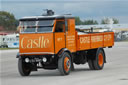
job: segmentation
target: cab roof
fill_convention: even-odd
[[[39,20],[48,20],[61,19],[74,19],[74,17],[70,15],[53,15],[51,16],[30,16],[21,18],[20,21],[26,21]]]

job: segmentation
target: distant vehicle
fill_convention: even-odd
[[[4,42],[6,43],[8,48],[19,48],[19,34],[8,34],[10,35],[6,35]]]
[[[125,36],[128,37],[128,32],[124,32],[124,33],[121,34]]]
[[[8,47],[6,42],[5,41],[6,35],[0,35],[0,48],[3,48]]]

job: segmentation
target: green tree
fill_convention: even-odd
[[[79,17],[75,17],[75,24],[78,25],[95,25],[99,23],[95,20],[86,20],[82,21]]]
[[[99,23],[95,20],[84,20],[83,23],[83,25],[95,25]]]
[[[94,23],[96,25],[99,23],[95,20]]]
[[[4,11],[0,11],[0,26],[4,27],[5,30],[16,30],[16,25],[17,27],[18,20],[15,19],[14,15],[8,12]]]
[[[112,24],[119,24],[119,20],[115,18],[113,18],[114,23]]]
[[[75,24],[78,25],[82,25],[82,22],[79,17],[75,17]]]
[[[103,20],[102,18],[101,24],[109,24],[111,19],[109,18],[104,18]]]
[[[118,24],[119,22],[119,20],[115,18],[110,19],[112,18],[104,18],[106,19],[102,19],[101,24],[109,24],[112,19],[113,23],[114,24]]]
[[[101,20],[101,24],[105,24],[104,20]]]

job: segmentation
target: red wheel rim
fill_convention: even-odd
[[[67,73],[69,71],[70,67],[70,61],[68,57],[65,57],[64,62],[64,69]]]
[[[103,56],[101,52],[98,57],[98,63],[101,67],[103,64]]]

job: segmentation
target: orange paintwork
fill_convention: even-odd
[[[81,50],[90,49],[90,44],[91,46],[90,39],[91,39],[90,36],[91,38],[90,34],[86,35],[78,35],[80,36],[76,35],[78,36],[77,43],[77,50]],[[80,42],[81,42],[81,43],[80,44]]]
[[[103,60],[104,62],[103,57],[102,53],[101,52],[98,56],[98,63],[101,67],[103,64]]]
[[[104,47],[111,46],[115,45],[114,44],[114,32],[106,32],[108,33],[104,33]]]
[[[57,21],[65,21],[63,20],[56,20],[54,21],[53,32],[51,33],[32,33],[20,34],[20,40],[19,51],[21,55],[35,55],[40,54],[38,55],[47,54],[56,54],[63,48],[67,48],[70,52],[74,52],[79,51],[92,49],[102,47],[106,47],[113,46],[114,44],[114,33],[112,32],[95,33],[90,33],[86,34],[78,35],[78,32],[75,31],[75,19],[68,19],[67,22],[68,26],[68,30],[66,32],[65,27],[66,26],[62,26],[64,27],[64,32],[55,32],[55,28]]]
[[[75,20],[73,19],[68,19],[68,31],[66,33],[66,48],[72,52],[76,52],[76,43],[75,30]]]
[[[68,57],[65,57],[64,62],[64,68],[66,72],[68,72],[70,68],[70,61]]]
[[[68,19],[67,23],[68,21],[68,31],[66,31],[66,33],[64,28],[64,32],[58,32],[60,33],[56,32],[55,33],[55,54],[57,54],[62,48],[66,48],[72,52],[76,52],[76,44],[75,39],[76,41],[75,34],[75,28],[74,30],[75,26],[75,23],[74,25],[75,21],[74,19]],[[65,21],[63,20],[56,20],[55,23],[56,25],[56,21]],[[54,26],[54,30],[55,32],[55,28]],[[65,26],[64,27],[65,29]]]
[[[31,33],[33,34],[20,34],[20,43],[19,48],[20,54],[25,54],[23,55],[32,54],[54,54],[54,43],[53,38],[54,40],[53,35],[53,33],[38,33],[40,34],[36,33]]]
[[[77,51],[82,50],[95,49],[93,48],[106,47],[113,46],[114,44],[114,32],[105,32],[103,33],[95,33],[79,35],[78,36],[77,45],[78,43],[77,47]]]
[[[56,54],[63,48],[65,48],[65,33],[63,32],[57,32],[59,33],[55,33],[55,54]]]

